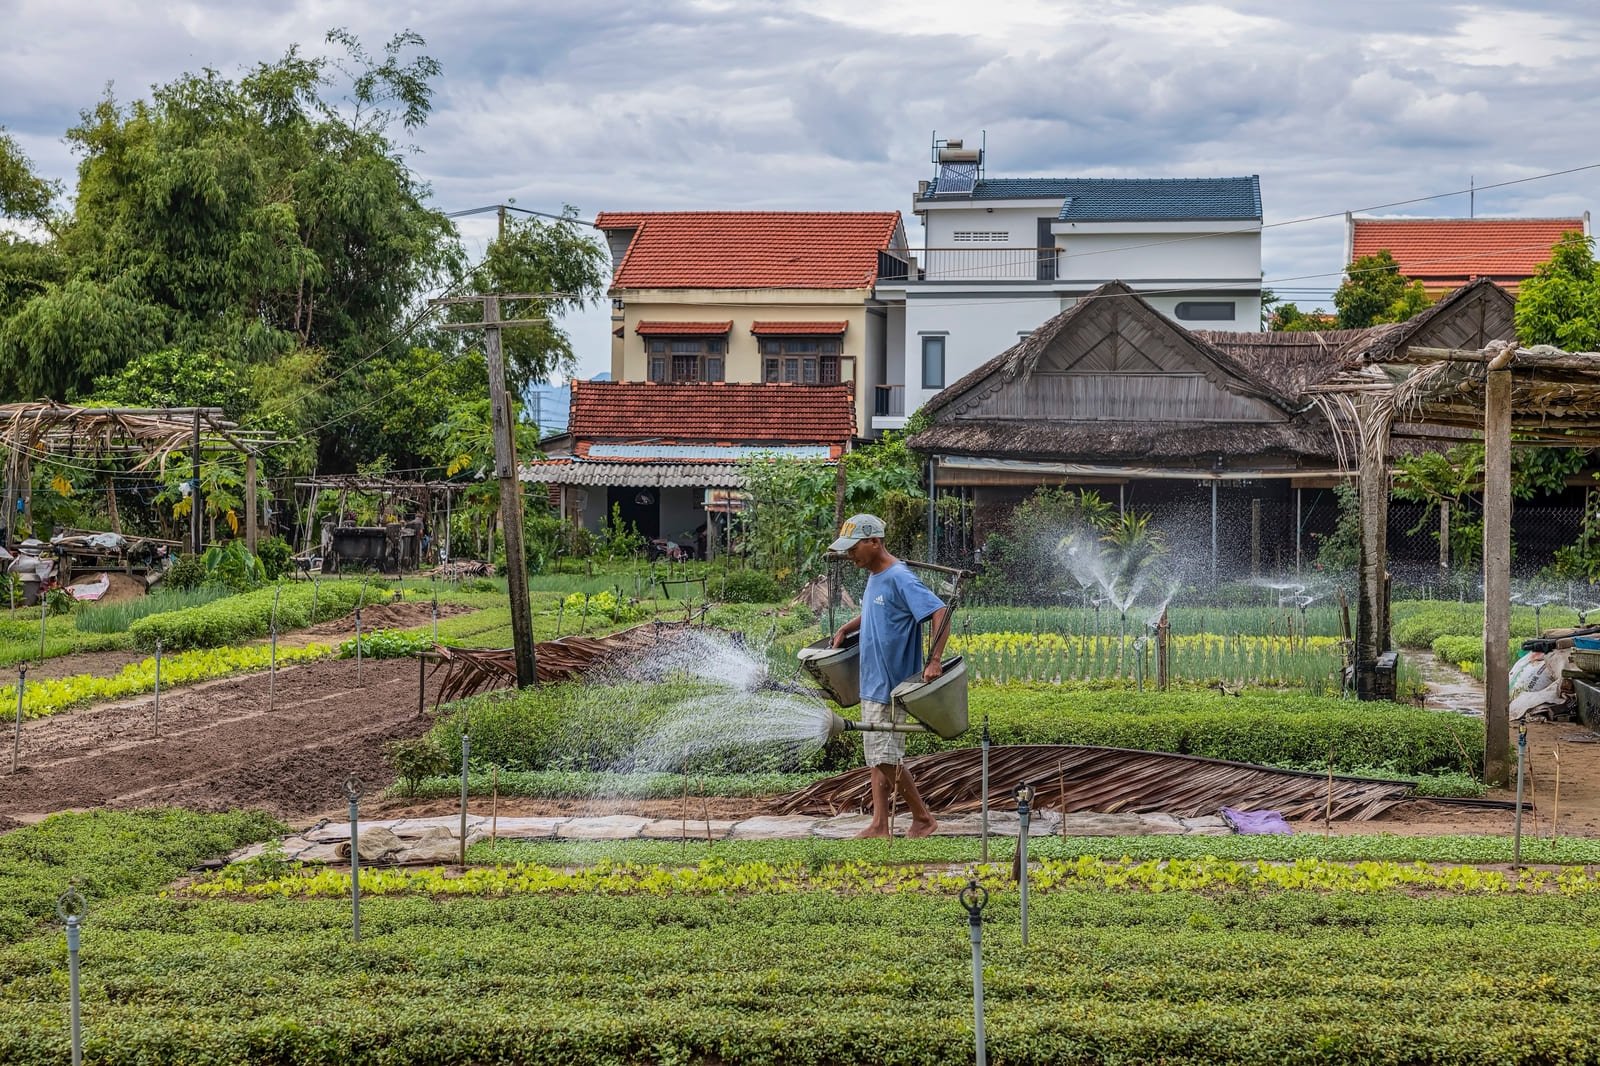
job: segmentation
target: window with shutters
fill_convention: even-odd
[[[650,337],[646,343],[649,379],[655,382],[723,381],[727,341],[721,337]]]
[[[834,384],[840,380],[840,363],[841,341],[836,337],[788,337],[762,339],[760,345],[764,368],[764,380],[768,382],[785,382],[807,384]]]

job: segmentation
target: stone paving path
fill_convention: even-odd
[[[551,841],[602,842],[625,840],[749,840],[840,839],[854,837],[870,820],[865,814],[843,814],[825,818],[808,816],[758,816],[740,820],[656,819],[630,815],[525,817],[501,817],[492,826],[490,818],[470,814],[467,822],[468,844],[490,839]],[[1219,816],[1181,817],[1165,814],[1121,814],[1075,813],[1062,816],[1058,811],[1037,811],[1030,820],[1030,836],[1230,835],[1231,831]],[[375,840],[384,841],[378,847],[395,859],[391,849],[397,844],[407,852],[417,851],[416,861],[447,862],[459,849],[460,816],[360,821],[364,858]],[[286,859],[308,862],[342,862],[348,858],[350,823],[326,822],[285,838],[280,842]],[[948,815],[941,819],[936,836],[977,836],[980,832],[980,814]],[[993,836],[1016,836],[1021,828],[1018,816],[1012,811],[990,811],[988,828]],[[256,845],[229,857],[234,861],[259,854],[266,845]],[[910,821],[904,814],[895,820],[896,835],[903,835]]]
[[[1462,672],[1452,664],[1437,659],[1430,651],[1409,651],[1427,685],[1424,706],[1429,709],[1446,710],[1461,714],[1480,717],[1484,714],[1485,696],[1482,683]]]

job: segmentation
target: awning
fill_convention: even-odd
[[[519,475],[522,482],[595,487],[713,488],[742,488],[744,482],[735,463],[616,462],[604,461],[558,460],[522,464]]]
[[[753,323],[751,333],[756,335],[777,336],[808,336],[841,335],[847,331],[848,322],[843,320],[835,321],[758,321]]]
[[[642,321],[636,325],[636,333],[642,335],[699,336],[708,336],[725,335],[731,330],[732,320],[720,322],[702,322]]]

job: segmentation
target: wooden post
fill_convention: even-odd
[[[115,482],[112,476],[108,474],[106,484],[108,515],[114,533],[121,534],[122,530],[119,512],[117,506],[115,492]]]
[[[253,453],[247,451],[245,461],[245,506],[246,514],[245,535],[246,547],[252,554],[256,553],[258,536],[257,523],[258,510],[257,491],[257,456]]]
[[[1214,478],[1211,482],[1211,544],[1210,567],[1210,579],[1212,587],[1216,586],[1218,574],[1218,536],[1219,532],[1218,513],[1218,481]]]
[[[1501,353],[1507,358],[1489,363],[1485,396],[1484,538],[1483,543],[1484,597],[1485,782],[1491,785],[1505,787],[1510,777],[1509,704],[1508,654],[1510,618],[1511,420],[1511,375],[1508,356],[1515,350],[1513,345]]]
[[[1295,513],[1294,517],[1295,529],[1294,543],[1295,547],[1295,569],[1297,577],[1301,572],[1302,568],[1302,504],[1303,488],[1297,487],[1293,490],[1295,494]]]
[[[1439,576],[1441,588],[1448,577],[1450,553],[1449,544],[1451,512],[1451,503],[1447,500],[1442,500],[1440,504],[1438,546],[1438,554]]]
[[[502,353],[499,296],[484,296],[484,343],[487,356],[495,453],[496,474],[499,484],[515,660],[518,687],[527,687],[537,683],[536,660],[522,526],[522,507],[514,434],[505,382],[505,371]]]
[[[193,416],[193,423],[191,449],[190,539],[192,552],[197,555],[202,552],[202,532],[200,486],[201,466],[200,441],[200,412],[196,410]]]
[[[1361,525],[1355,660],[1357,696],[1361,699],[1376,699],[1375,682],[1376,661],[1389,645],[1389,624],[1386,589],[1386,540],[1390,490],[1387,460],[1390,426],[1388,420],[1369,406],[1362,411],[1362,418],[1371,423],[1362,425],[1363,444],[1359,472],[1359,509]]]

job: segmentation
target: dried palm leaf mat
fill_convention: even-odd
[[[1068,812],[1165,813],[1189,817],[1214,814],[1222,805],[1244,810],[1277,810],[1290,819],[1326,815],[1335,820],[1370,821],[1410,798],[1411,783],[1333,775],[1299,772],[1186,755],[1078,745],[1013,745],[990,749],[990,809],[1010,809],[1016,788],[1025,783],[1035,788],[1034,806]],[[906,768],[915,775],[923,800],[934,810],[954,814],[981,809],[981,750],[975,746],[907,759]],[[818,782],[776,802],[776,813],[825,815],[866,808],[870,803],[870,776],[863,768]]]

